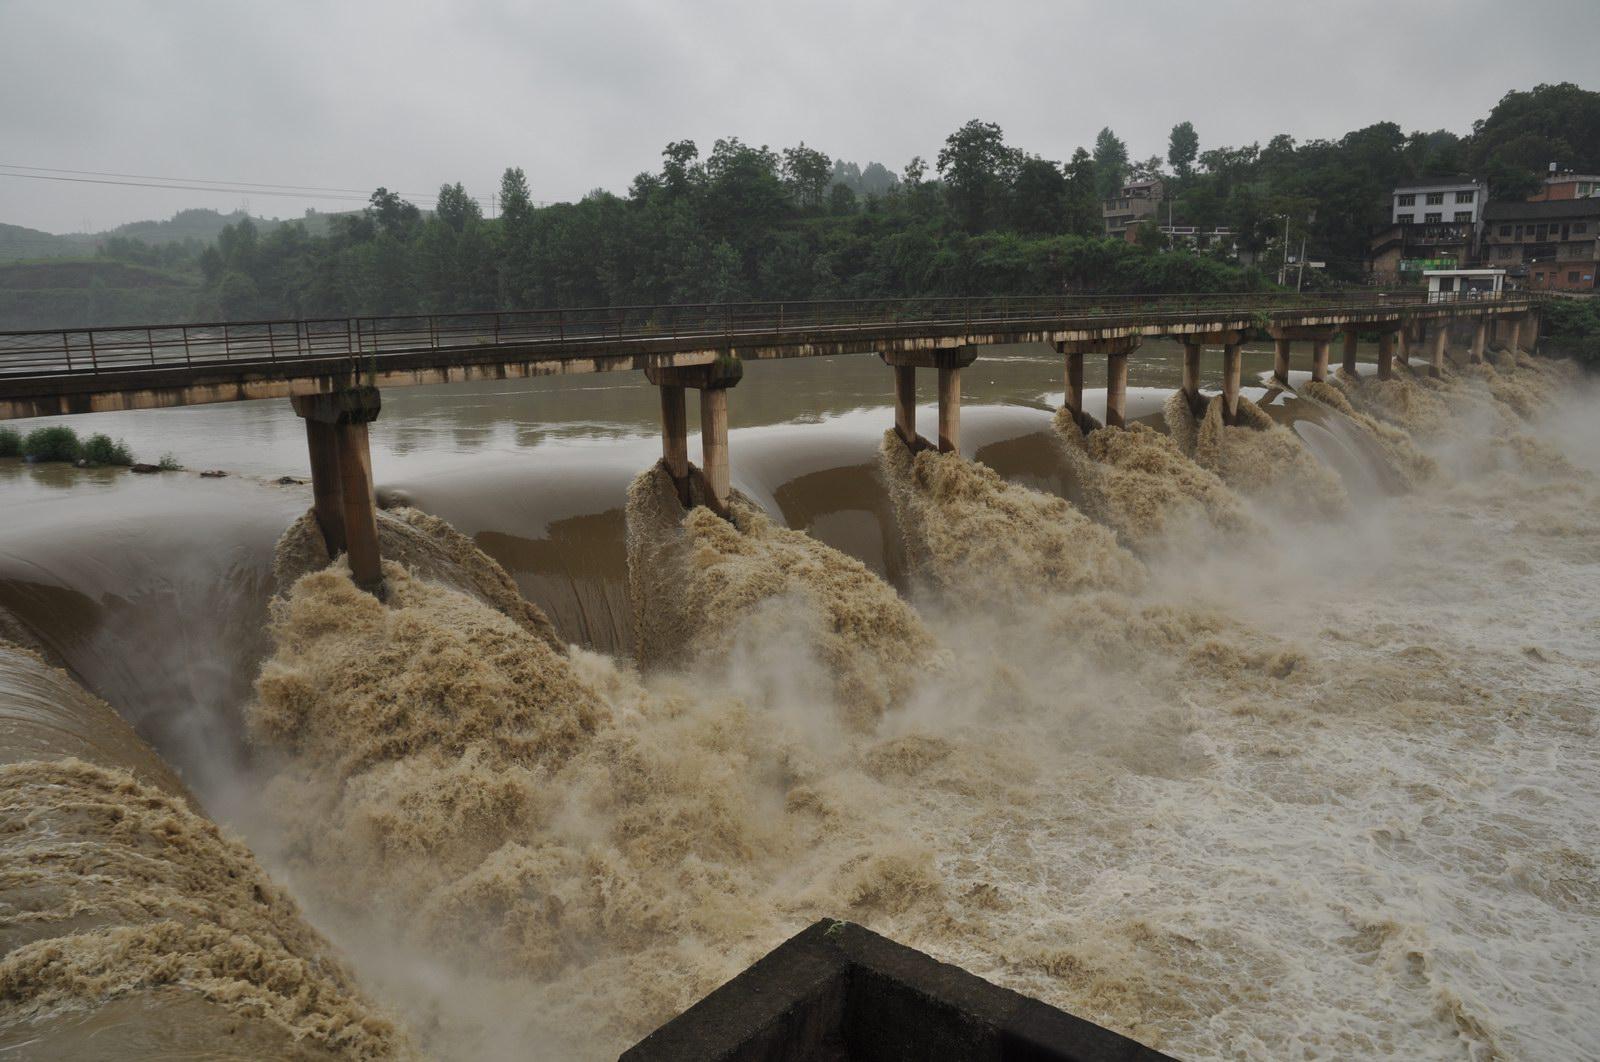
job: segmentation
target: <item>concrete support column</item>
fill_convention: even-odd
[[[1521,336],[1521,318],[1512,318],[1507,321],[1508,331],[1507,343],[1508,349],[1514,353],[1519,347]]]
[[[1486,318],[1480,316],[1475,323],[1469,356],[1469,362],[1477,364],[1484,362],[1484,354],[1487,344],[1487,335],[1488,323]]]
[[[1223,404],[1222,413],[1225,424],[1234,424],[1237,420],[1239,399],[1242,380],[1242,343],[1229,343],[1224,346],[1223,371]]]
[[[1129,348],[1109,350],[1107,357],[1106,426],[1125,427],[1126,421],[1126,396],[1128,373]]]
[[[1282,386],[1287,387],[1290,362],[1292,341],[1287,338],[1275,338],[1274,343],[1275,358],[1274,369],[1274,379]]]
[[[346,553],[353,580],[361,588],[380,595],[383,582],[382,566],[376,518],[376,505],[371,468],[368,427],[367,422],[351,422],[337,425],[342,504],[346,543]]]
[[[1070,349],[1065,354],[1065,377],[1064,406],[1076,418],[1081,418],[1083,410],[1084,378],[1084,352],[1079,349]]]
[[[1393,367],[1395,343],[1397,332],[1385,331],[1379,335],[1378,364],[1377,376],[1381,380],[1392,379],[1394,374]]]
[[[1449,330],[1448,322],[1442,320],[1438,322],[1432,344],[1429,374],[1435,377],[1442,376],[1444,372]]]
[[[331,558],[345,551],[344,520],[340,479],[339,441],[335,425],[318,421],[308,417],[304,420],[306,431],[314,500],[313,512]]]
[[[730,491],[730,470],[728,448],[728,397],[727,387],[706,387],[700,391],[702,466],[710,506],[718,512],[725,512]]]
[[[722,352],[710,363],[646,366],[646,378],[661,390],[663,458],[680,498],[686,506],[693,500],[689,482],[691,471],[687,456],[687,417],[685,389],[692,388],[700,391],[702,461],[701,472],[704,484],[705,505],[725,516],[731,487],[728,445],[727,390],[742,380],[742,362],[732,352]]]
[[[337,391],[291,396],[294,412],[307,421],[307,437],[313,476],[314,512],[331,556],[344,551],[356,585],[383,597],[382,564],[376,517],[376,505],[371,468],[368,426],[381,412],[381,396],[375,387],[354,387]]]
[[[938,448],[941,453],[960,452],[960,405],[961,401],[960,380],[960,366],[939,366],[938,371]]]
[[[1325,382],[1327,377],[1330,355],[1331,337],[1319,337],[1312,340],[1313,350],[1313,360],[1311,376],[1313,381]]]
[[[1397,359],[1402,366],[1409,366],[1410,355],[1413,342],[1413,325],[1408,322],[1402,324],[1401,328],[1397,335],[1398,341]]]
[[[658,388],[661,403],[663,462],[677,489],[681,503],[688,507],[690,503],[686,387],[679,385],[663,385]]]
[[[1184,340],[1184,353],[1182,389],[1191,409],[1198,409],[1201,402],[1200,390],[1201,360],[1203,348],[1202,343]]]
[[[896,432],[913,451],[935,446],[916,433],[914,415],[915,393],[915,373],[918,368],[937,369],[937,394],[938,406],[937,447],[940,452],[960,452],[960,370],[976,361],[977,349],[974,345],[951,348],[881,352],[880,356],[895,372]]]
[[[902,441],[908,445],[914,445],[917,438],[916,419],[916,385],[915,368],[911,366],[894,366],[892,370],[894,379],[895,427]]]
[[[1343,369],[1347,375],[1354,377],[1358,374],[1357,363],[1357,357],[1358,335],[1354,328],[1348,328],[1343,334]]]

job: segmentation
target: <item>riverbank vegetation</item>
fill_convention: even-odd
[[[1288,245],[1328,264],[1304,279],[1313,286],[1361,283],[1368,234],[1388,218],[1389,190],[1399,181],[1464,173],[1486,176],[1496,199],[1520,199],[1536,186],[1549,161],[1591,172],[1600,168],[1600,94],[1564,83],[1508,93],[1466,137],[1446,130],[1407,133],[1394,122],[1379,122],[1334,140],[1298,141],[1286,134],[1240,147],[1208,147],[1189,121],[1174,125],[1164,154],[1139,160],[1111,128],[1061,162],[1007,142],[1000,126],[974,119],[951,133],[935,156],[913,158],[900,169],[835,159],[804,144],[778,151],[727,137],[704,151],[691,140],[667,144],[658,170],[639,174],[622,194],[598,189],[576,202],[538,205],[522,169],[505,171],[490,218],[459,183],[443,186],[432,214],[380,187],[363,211],[265,227],[244,216],[220,228],[214,242],[149,246],[130,231],[100,244],[97,272],[86,263],[53,263],[59,274],[48,283],[0,273],[0,327],[45,327],[157,317],[230,320],[596,305],[946,295],[1243,291],[1267,287]],[[1151,223],[1128,241],[1103,236],[1102,201],[1129,180],[1153,177],[1168,182],[1172,219],[1194,226],[1231,228],[1238,247],[1214,252],[1177,247]]]
[[[62,425],[55,425],[35,429],[24,436],[14,429],[0,427],[0,459],[21,457],[31,462],[57,462],[76,463],[81,461],[90,466],[131,466],[135,463],[132,452],[125,442],[99,433],[81,440],[72,428]]]

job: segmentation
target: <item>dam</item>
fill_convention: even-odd
[[[0,599],[7,635],[70,673],[9,680],[61,714],[46,747],[139,780],[138,801],[186,798],[248,844],[202,857],[291,895],[310,934],[284,908],[238,931],[322,972],[308,1009],[283,1008],[284,982],[242,1004],[137,973],[76,995],[12,964],[4,1044],[55,1042],[110,1029],[157,1039],[237,1021],[246,1058],[301,1050],[379,1056],[613,1058],[818,919],[849,921],[1175,1056],[1583,1054],[1596,1046],[1581,1016],[1598,918],[1592,839],[1595,482],[1584,380],[1536,356],[1535,305],[1248,309],[1231,316],[1083,328],[938,323],[952,334],[779,356],[765,339],[626,355],[628,373],[572,371],[589,356],[458,370],[353,358],[303,384],[247,361],[193,384],[160,381],[147,364],[112,382],[76,369],[4,390],[53,422],[100,426],[226,478],[11,465],[0,470],[14,516],[0,537]],[[54,775],[7,782],[26,801],[91,783]],[[686,390],[699,391],[700,462],[693,467]],[[113,925],[135,917],[100,898],[71,896]],[[52,925],[70,955],[90,934]],[[641,601],[672,622],[640,623]],[[166,893],[151,909],[191,910]]]

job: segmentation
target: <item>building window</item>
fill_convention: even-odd
[[[1578,283],[1580,274],[1576,271],[1572,271],[1567,274],[1567,281],[1574,284]]]
[[[1414,223],[1414,214],[1410,213],[1405,213],[1397,215],[1398,224],[1407,225]]]
[[[1544,279],[1544,272],[1535,272],[1534,279],[1536,283],[1542,283]]]
[[[1403,194],[1396,196],[1397,206],[1414,206],[1416,197],[1414,194]]]
[[[1473,219],[1471,211],[1456,211],[1454,215],[1454,221],[1458,223],[1470,223]]]
[[[1444,201],[1444,192],[1426,193],[1426,205],[1442,205]]]
[[[1475,198],[1475,191],[1461,191],[1456,193],[1455,200],[1456,204],[1469,204],[1474,202]]]
[[[1499,229],[1499,235],[1502,237],[1510,237],[1512,229],[1510,225],[1502,225]]]
[[[1439,223],[1442,219],[1441,213],[1435,212],[1425,213],[1424,220],[1425,223]]]
[[[1580,183],[1577,187],[1577,193],[1578,197],[1587,197],[1593,189],[1592,185],[1585,183]]]
[[[1571,232],[1574,234],[1583,234],[1587,232],[1587,223],[1574,223],[1571,227]]]

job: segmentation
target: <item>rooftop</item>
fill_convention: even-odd
[[[1468,177],[1453,177],[1451,178],[1432,178],[1401,182],[1395,185],[1395,193],[1415,189],[1450,187],[1472,187],[1484,184],[1480,179]]]
[[[1489,222],[1533,219],[1566,218],[1591,218],[1600,217],[1600,198],[1587,198],[1530,202],[1491,202],[1485,207],[1484,217]]]

